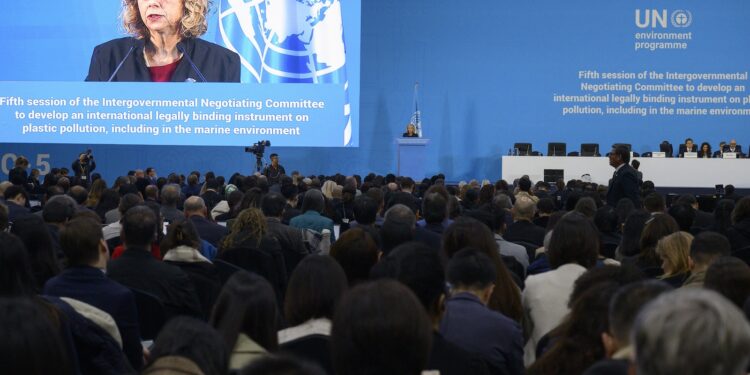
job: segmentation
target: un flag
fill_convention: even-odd
[[[340,0],[221,0],[219,11],[219,43],[239,54],[242,62],[242,83],[326,83],[343,84],[346,96],[344,111],[344,146],[351,142],[351,125],[346,68],[346,53]]]

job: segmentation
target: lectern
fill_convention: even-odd
[[[426,147],[430,140],[426,138],[397,138],[396,142],[398,146],[398,167],[397,174],[400,176],[407,176],[417,181],[419,181],[425,177],[426,153]]]

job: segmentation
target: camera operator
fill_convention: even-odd
[[[285,175],[285,171],[284,167],[279,164],[279,158],[278,154],[274,153],[270,155],[271,163],[272,164],[268,165],[263,169],[262,174],[266,176],[268,180],[269,185],[279,184],[282,175]]]
[[[91,150],[88,150],[84,153],[80,153],[78,159],[72,163],[72,169],[75,175],[76,179],[76,183],[81,185],[88,186],[90,183],[91,172],[96,169],[96,164],[93,156]]]

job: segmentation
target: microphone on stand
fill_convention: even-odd
[[[176,48],[181,52],[192,68],[200,80],[200,81],[205,83],[207,81],[205,77],[194,63],[185,49],[182,42],[181,42],[177,44]],[[195,80],[191,78],[187,78],[186,82],[195,82]]]
[[[131,45],[130,49],[128,51],[125,56],[118,65],[107,81],[107,82],[111,82],[122,67],[124,63],[132,53],[135,49],[135,45]]]

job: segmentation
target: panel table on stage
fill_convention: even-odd
[[[636,158],[641,164],[639,169],[643,174],[643,181],[650,180],[658,187],[679,187],[712,188],[717,184],[732,184],[738,188],[750,188],[750,159],[694,159],[672,158]],[[545,174],[548,180],[555,177],[561,177],[566,181],[573,179],[579,179],[586,174],[591,175],[591,181],[600,184],[608,184],[614,172],[614,168],[610,166],[608,157],[561,157],[529,156],[502,156],[502,179],[511,182],[527,174],[532,181],[545,180]]]

